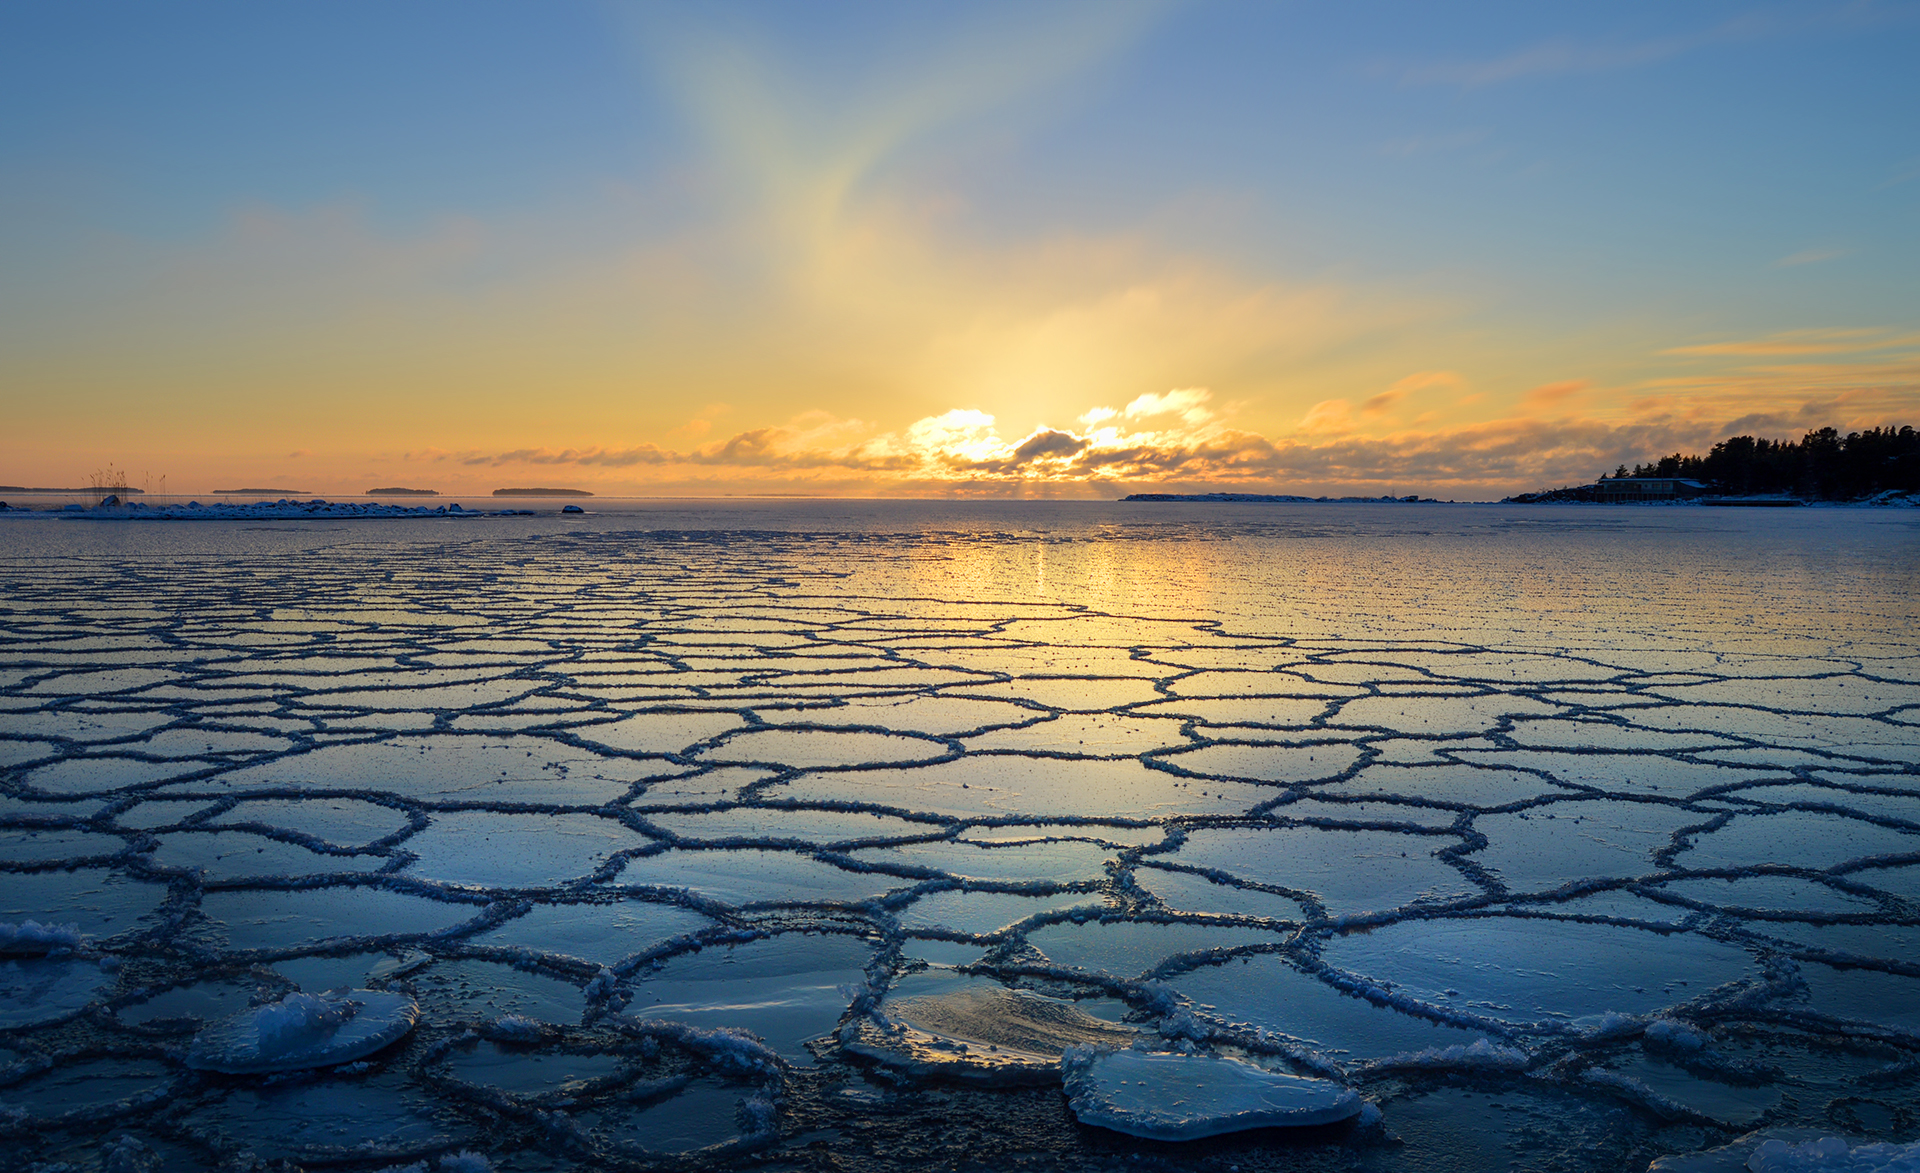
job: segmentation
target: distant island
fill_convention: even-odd
[[[308,490],[302,490],[279,488],[237,488],[233,489],[219,489],[211,490],[215,495],[264,494],[276,494],[284,496],[302,496],[307,494]]]
[[[1151,493],[1137,493],[1121,498],[1121,502],[1223,502],[1248,503],[1434,503],[1435,499],[1414,495],[1399,497],[1389,495],[1378,497],[1309,497],[1305,496],[1222,492],[1191,494]]]
[[[145,493],[144,489],[120,485],[102,485],[82,487],[36,487],[9,485],[0,485],[0,492],[48,494],[88,494],[99,493],[125,495],[136,495]]]
[[[500,488],[492,491],[492,496],[499,497],[590,497],[594,495],[591,491],[562,488],[527,487],[529,488]]]
[[[438,491],[429,489],[421,489],[401,487],[371,488],[365,492],[365,496],[439,496]]]
[[[1715,444],[1705,456],[1675,454],[1629,469],[1623,464],[1593,483],[1522,494],[1504,499],[1510,503],[1667,501],[1689,499],[1710,505],[1783,506],[1817,501],[1844,502],[1920,503],[1920,434],[1912,426],[1888,427],[1844,434],[1831,427],[1809,431],[1798,441],[1735,436]]]

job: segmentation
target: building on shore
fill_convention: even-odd
[[[1681,478],[1659,477],[1603,477],[1594,486],[1601,500],[1609,502],[1666,500],[1700,497],[1710,493],[1710,487],[1699,481]]]

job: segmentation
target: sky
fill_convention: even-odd
[[[1920,2],[1651,3],[1161,2],[631,4],[478,0],[108,3],[24,1],[0,6],[0,483],[69,486],[107,467],[170,493],[263,486],[335,495],[395,484],[472,495],[507,486],[569,486],[604,494],[1109,497],[1149,489],[1486,498],[1571,483],[1722,438],[1920,423]]]

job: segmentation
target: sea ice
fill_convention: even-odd
[[[803,1044],[834,1030],[852,998],[842,988],[862,985],[875,950],[874,943],[844,935],[788,933],[738,945],[716,945],[669,958],[638,978],[626,1014],[639,1019],[663,1018],[703,1028],[736,1027],[754,1032],[788,1060],[803,1064],[813,1059]]]
[[[1068,1103],[1079,1121],[1148,1139],[1180,1141],[1263,1127],[1299,1127],[1332,1123],[1359,1115],[1365,1103],[1357,1092],[1333,1082],[1278,1073],[1238,1060],[1212,1055],[1180,1055],[1127,1050],[1100,1052],[1088,1048],[1070,1052],[1062,1061]]]
[[[903,735],[778,728],[734,733],[715,747],[698,750],[692,756],[709,761],[746,765],[776,764],[805,769],[849,768],[872,763],[896,763],[930,760],[947,756],[953,751],[942,742]]]
[[[1041,913],[1084,907],[1097,912],[1103,903],[1098,893],[1069,892],[1043,896],[949,889],[921,895],[897,914],[902,925],[910,929],[938,928],[973,935],[987,935]]]
[[[1334,1059],[1373,1060],[1440,1047],[1471,1046],[1481,1035],[1396,1010],[1341,991],[1328,982],[1298,970],[1280,955],[1267,954],[1230,959],[1220,964],[1193,969],[1165,979],[1168,985],[1193,1001],[1196,1006],[1229,1023],[1240,1023],[1290,1036]]]
[[[419,857],[405,869],[407,873],[440,882],[503,889],[550,887],[589,877],[616,852],[647,846],[654,842],[613,819],[582,813],[529,814],[482,811],[454,811],[433,813],[429,827],[405,841],[404,847]]]
[[[431,933],[474,919],[482,913],[481,905],[440,901],[370,886],[344,886],[302,889],[241,889],[210,891],[203,897],[200,910],[208,920],[191,931],[222,943],[230,950],[280,949],[337,940]]]
[[[10,828],[0,830],[0,862],[36,863],[69,859],[76,860],[117,855],[128,847],[126,841],[116,836],[69,829]]]
[[[1136,1031],[1091,1017],[1071,1003],[1022,990],[1013,990],[989,980],[945,973],[928,980],[902,983],[900,988],[926,991],[901,998],[892,992],[880,1005],[881,1024],[862,1017],[842,1037],[843,1048],[917,1077],[929,1076],[990,1085],[1057,1082],[1061,1077],[1060,1057],[1074,1046],[1125,1047],[1137,1037]]]
[[[1826,868],[1863,857],[1920,852],[1920,834],[1905,832],[1844,816],[1821,812],[1785,811],[1777,813],[1736,815],[1725,827],[1692,836],[1691,847],[1675,856],[1675,866],[1691,868],[1747,867],[1768,862],[1814,868]]]
[[[1530,774],[1449,762],[1430,766],[1371,764],[1351,779],[1316,787],[1312,793],[1317,797],[1364,797],[1391,801],[1397,798],[1414,798],[1488,808],[1527,800],[1544,795],[1565,795],[1568,791]]]
[[[1744,1136],[1727,1145],[1705,1151],[1664,1157],[1654,1161],[1647,1173],[1909,1173],[1920,1168],[1920,1142],[1906,1144],[1854,1141],[1814,1129],[1769,1129]]]
[[[405,994],[366,990],[341,991],[320,994],[294,993],[275,1003],[242,1012],[198,1032],[184,1059],[190,1068],[232,1074],[274,1072],[343,1064],[378,1051],[411,1031],[418,1020],[418,1006]]]
[[[704,897],[734,906],[868,901],[893,889],[910,886],[914,881],[889,875],[846,870],[802,853],[756,849],[677,849],[627,859],[612,884],[687,890]]]
[[[52,1121],[113,1114],[114,1110],[138,1108],[157,1101],[166,1095],[172,1072],[160,1064],[116,1057],[58,1064],[51,1069],[0,1089],[0,1121],[15,1111],[23,1112],[33,1126],[44,1127]],[[16,1119],[8,1122],[16,1126],[24,1122]]]
[[[239,831],[178,831],[162,836],[152,858],[160,867],[203,870],[205,880],[219,882],[270,876],[292,877],[373,872],[390,862],[384,855],[352,855],[319,853],[293,843]]]
[[[216,1017],[226,1018],[248,1004],[254,987],[225,981],[203,981],[166,990],[152,997],[120,1008],[115,1015],[123,1023],[138,1026],[182,1020],[205,1022]]]
[[[1141,866],[1134,871],[1134,883],[1159,898],[1169,909],[1207,914],[1262,917],[1292,923],[1303,921],[1307,915],[1297,900],[1274,893],[1216,882],[1198,874]]]
[[[575,1118],[582,1127],[610,1139],[622,1155],[643,1158],[654,1154],[681,1155],[719,1147],[739,1139],[743,1132],[739,1120],[746,1088],[705,1079],[692,1081],[670,1097],[640,1105],[606,1102],[576,1111]]]
[[[1290,784],[1330,780],[1347,771],[1360,757],[1359,747],[1349,745],[1216,742],[1198,747],[1156,755],[1155,760],[1173,769],[1193,775],[1237,780]]]
[[[449,1074],[463,1082],[495,1088],[518,1095],[564,1094],[581,1091],[584,1084],[617,1076],[623,1069],[622,1057],[614,1054],[582,1054],[569,1051],[545,1051],[481,1040],[454,1047],[443,1061]]]
[[[1244,880],[1311,891],[1323,901],[1333,915],[1392,908],[1422,900],[1440,900],[1478,894],[1479,888],[1432,853],[1459,844],[1455,837],[1309,827],[1208,828],[1192,831],[1176,854],[1157,857],[1166,861],[1223,871]]]
[[[1079,841],[988,846],[964,841],[942,841],[859,849],[847,853],[850,858],[873,867],[890,870],[931,869],[957,878],[1005,882],[1042,881],[1062,883],[1103,879],[1106,861],[1114,854],[1104,847]]]
[[[713,927],[713,920],[678,905],[625,899],[614,903],[538,904],[523,915],[467,938],[469,944],[526,948],[607,965],[681,935]]]
[[[1172,955],[1205,950],[1280,943],[1287,938],[1265,929],[1189,922],[1168,923],[1141,921],[1089,921],[1085,923],[1065,922],[1030,931],[1026,940],[1056,965],[1130,978],[1144,974]]]
[[[444,960],[410,976],[408,981],[420,1000],[425,1017],[433,1021],[493,1019],[508,1015],[517,1015],[538,1021],[566,1025],[578,1025],[587,1007],[586,995],[579,985],[550,975],[510,965],[474,959]]]
[[[243,801],[209,821],[216,824],[255,823],[297,831],[339,846],[361,846],[400,832],[408,826],[407,813],[386,806],[355,799],[323,798],[319,799],[267,799]]]
[[[67,957],[0,959],[0,1030],[43,1024],[65,1018],[82,1010],[113,982],[113,975],[93,961]]]
[[[913,821],[871,812],[752,807],[735,807],[709,811],[648,813],[648,823],[681,838],[696,841],[740,839],[793,840],[822,844],[923,837],[945,833],[948,824]]]
[[[1509,1023],[1572,1023],[1598,1020],[1607,1013],[1642,1014],[1687,1000],[1721,984],[1754,973],[1753,958],[1743,950],[1691,933],[1662,933],[1610,925],[1562,921],[1483,917],[1406,921],[1329,939],[1321,955],[1329,965],[1392,985],[1396,995]]]
[[[709,739],[745,728],[736,713],[670,712],[641,712],[612,722],[574,728],[573,736],[619,752],[646,755],[683,754]]]
[[[1709,813],[1656,803],[1585,800],[1541,805],[1523,811],[1479,816],[1473,826],[1492,842],[1469,858],[1494,872],[1516,893],[1550,890],[1579,879],[1608,876],[1639,877],[1660,871],[1652,855],[1670,844],[1678,828],[1707,822]]]
[[[232,1145],[236,1141],[269,1160],[292,1159],[302,1163],[350,1158],[362,1161],[413,1159],[472,1139],[473,1128],[450,1109],[425,1098],[414,1085],[395,1073],[366,1078],[276,1081],[230,1088],[193,1106],[182,1119],[190,1127],[208,1132]]]

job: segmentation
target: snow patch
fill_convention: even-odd
[[[403,994],[365,990],[338,990],[320,994],[296,993],[270,1005],[248,1010],[205,1028],[194,1039],[184,1060],[190,1068],[231,1074],[285,1071],[347,1063],[378,1051],[411,1031],[418,1020],[418,1008],[413,999]]]
[[[1448,1069],[1494,1071],[1524,1070],[1533,1062],[1532,1056],[1526,1051],[1480,1039],[1471,1044],[1431,1048],[1381,1059],[1367,1066],[1382,1069]]]
[[[42,924],[30,919],[17,924],[0,922],[0,954],[45,954],[62,950],[76,949],[82,946],[85,939],[75,924]]]

